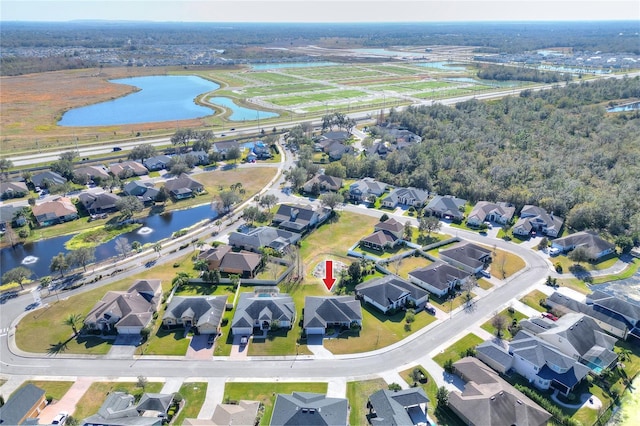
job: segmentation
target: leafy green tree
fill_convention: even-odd
[[[33,271],[23,266],[19,266],[7,271],[2,274],[2,284],[17,283],[21,289],[24,289],[23,283],[33,275]]]
[[[188,284],[190,280],[190,276],[186,273],[184,272],[180,272],[173,278],[172,283],[173,287],[179,288],[184,285]]]
[[[286,172],[286,180],[291,183],[293,191],[297,191],[307,180],[307,170],[301,167],[296,167]]]
[[[578,263],[578,264],[589,261],[589,255],[588,250],[586,247],[580,246],[573,250],[569,253],[568,258],[574,262]]]
[[[393,391],[400,391],[402,388],[398,383],[394,382],[388,385],[388,390]]]
[[[178,129],[170,139],[171,143],[178,146],[182,145],[186,149],[192,136],[192,129]]]
[[[94,261],[95,259],[95,248],[91,247],[84,247],[76,250],[72,251],[67,254],[67,261],[70,266],[82,266],[86,273],[86,265]]]
[[[350,281],[354,284],[356,284],[360,282],[362,278],[362,269],[359,261],[354,261],[356,262],[352,262],[348,269],[348,273],[350,278]]]
[[[158,242],[153,245],[153,249],[157,254],[158,258],[159,258],[161,253],[162,247],[161,243]]]
[[[124,218],[128,218],[132,217],[134,213],[142,211],[144,207],[143,203],[135,196],[128,196],[122,197],[116,201],[116,208],[121,214]]]
[[[156,150],[154,146],[150,144],[141,144],[132,149],[129,154],[127,158],[134,160],[138,160],[142,162],[147,159],[152,157],[156,155]]]
[[[64,273],[69,267],[67,258],[64,253],[59,253],[53,257],[50,264],[50,272],[60,272],[60,276],[64,276]]]
[[[449,392],[445,386],[440,386],[442,387],[439,387],[436,394],[437,406],[440,407],[446,407],[448,403],[449,396]]]
[[[225,155],[226,160],[235,162],[234,163],[234,164],[238,162],[236,161],[240,158],[242,154],[239,147],[234,146],[227,150],[226,153],[226,157]]]
[[[236,203],[240,201],[240,197],[238,193],[232,190],[226,190],[220,192],[217,197],[216,203],[218,206],[218,210],[224,213],[229,212],[232,206]]]
[[[421,234],[425,232],[429,235],[433,232],[437,232],[441,227],[441,223],[437,217],[433,216],[422,216],[419,221],[419,231]]]
[[[320,201],[322,205],[329,208],[333,212],[336,207],[344,203],[344,198],[341,194],[334,192],[328,192],[320,195]]]
[[[6,179],[8,176],[8,170],[12,168],[13,164],[11,160],[4,158],[0,158],[0,172]]]
[[[272,207],[276,205],[278,201],[278,197],[276,195],[272,194],[267,194],[263,196],[262,196],[259,201],[259,205],[265,208],[270,210]]]

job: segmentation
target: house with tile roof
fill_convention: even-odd
[[[40,204],[32,206],[32,212],[39,226],[43,227],[66,222],[73,220],[78,219],[78,212],[75,206],[72,202],[70,198],[64,197],[59,197],[50,201],[46,201]]]
[[[110,192],[103,192],[98,194],[86,192],[82,192],[78,198],[89,214],[99,214],[111,212],[116,210],[116,204],[120,197]]]
[[[157,311],[161,299],[162,289],[160,280],[138,280],[126,291],[109,291],[91,310],[85,317],[84,326],[89,330],[99,330],[106,332],[117,330],[118,334],[138,334],[153,322],[153,314]]]
[[[418,286],[439,297],[443,297],[455,288],[464,284],[470,277],[470,273],[443,262],[435,262],[425,267],[419,268],[409,272],[408,276],[410,282]]]
[[[285,252],[289,246],[296,244],[301,238],[300,234],[268,226],[253,228],[249,229],[246,233],[234,231],[229,234],[229,244],[236,248],[258,252],[265,247],[273,249],[280,253]]]
[[[465,383],[463,392],[455,391],[449,393],[448,406],[466,424],[475,426],[498,425],[545,426],[552,416],[545,410],[521,392],[516,389],[500,377],[489,367],[476,358],[466,357],[454,363],[454,371]]]
[[[124,178],[135,176],[140,176],[148,174],[148,169],[142,164],[133,160],[129,160],[112,164],[109,166],[109,170],[112,175],[117,177]]]
[[[201,334],[217,334],[220,328],[220,324],[225,310],[227,300],[227,296],[174,296],[166,309],[162,319],[162,326],[166,329],[181,328],[190,329],[194,328]]]
[[[294,392],[290,395],[284,394],[277,394],[272,415],[268,425],[275,426],[304,425],[331,426],[337,426],[341,425],[346,426],[348,423],[348,400],[344,398],[332,398],[322,394],[303,392]]]
[[[397,425],[410,425],[419,424],[419,420],[426,419],[427,405],[430,401],[423,389],[420,387],[416,387],[402,390],[394,391],[382,389],[370,395],[368,400],[370,409],[368,417],[372,426]]]
[[[441,218],[457,220],[460,221],[464,219],[464,213],[463,209],[467,201],[450,195],[440,196],[442,195],[435,195],[429,202],[425,208],[425,213]]]
[[[383,195],[387,188],[387,184],[382,182],[376,181],[374,178],[366,177],[355,182],[349,186],[348,196],[350,201],[358,202],[368,201],[372,197],[379,197]]]
[[[512,204],[503,202],[494,203],[486,201],[479,201],[474,207],[467,217],[467,225],[477,227],[482,225],[486,221],[498,223],[503,225],[509,223],[512,219],[515,212],[515,208]]]
[[[425,204],[428,198],[428,192],[421,189],[410,187],[405,188],[403,187],[392,189],[389,194],[381,200],[381,206],[388,208],[393,209],[399,206],[405,206],[419,208]]]
[[[256,330],[263,332],[270,330],[275,323],[280,328],[291,328],[296,316],[295,308],[292,297],[287,294],[279,293],[276,287],[269,293],[261,292],[247,292],[241,293],[234,314],[231,327],[233,335],[249,336]]]
[[[440,250],[439,255],[440,259],[449,263],[454,266],[472,274],[477,274],[491,263],[491,251],[488,249],[472,243],[465,242],[448,249]]]
[[[366,281],[357,285],[355,288],[356,296],[361,298],[367,303],[372,305],[384,313],[398,309],[403,309],[409,301],[419,308],[424,307],[428,300],[428,292],[422,288],[395,275],[387,275],[381,278]]]
[[[546,210],[540,207],[532,205],[525,205],[521,211],[519,220],[513,225],[512,231],[515,235],[528,236],[535,231],[543,234],[549,237],[556,237],[560,234],[564,221],[564,219],[553,214],[553,212],[547,214]]]
[[[598,261],[604,257],[615,252],[616,246],[613,244],[603,239],[595,233],[593,232],[582,231],[553,240],[552,247],[559,249],[562,253],[567,253],[579,247],[583,247],[586,251],[591,261]]]
[[[46,395],[44,390],[34,385],[29,383],[16,390],[0,408],[0,424],[7,425],[38,424],[38,418],[41,412],[47,405]]]
[[[362,327],[362,312],[360,302],[352,296],[305,296],[305,303],[303,327],[307,335],[314,334],[324,335],[328,328],[348,328],[355,324]]]

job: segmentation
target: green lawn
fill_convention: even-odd
[[[104,402],[107,395],[112,392],[117,391],[125,392],[135,396],[137,401],[144,392],[155,393],[160,392],[163,386],[162,382],[148,382],[144,390],[138,387],[136,382],[94,382],[80,399],[77,404],[75,412],[71,414],[77,419],[83,419],[97,413]]]
[[[588,271],[596,271],[606,269],[613,266],[619,259],[618,255],[613,254],[608,256],[596,263],[590,262],[583,262],[579,264]],[[563,267],[563,271],[566,273],[570,272],[570,267],[576,263],[567,257],[569,256],[563,255],[559,255],[552,258],[551,261],[555,266],[558,262]]]
[[[327,394],[327,383],[309,382],[298,383],[294,382],[286,383],[280,382],[276,383],[270,382],[228,382],[225,386],[223,402],[242,400],[260,401],[264,407],[264,413],[260,421],[260,425],[268,425],[270,421],[277,393],[288,394],[298,391]]]
[[[402,259],[398,261],[391,263],[386,266],[391,272],[395,273],[403,278],[408,279],[408,273],[416,269],[425,267],[429,265],[433,262],[426,258],[421,256],[410,256]]]
[[[517,272],[523,269],[526,265],[523,259],[512,253],[500,249],[492,250],[492,252],[495,251],[495,255],[492,256],[493,258],[490,269],[491,275],[500,279],[505,279],[511,276]]]
[[[540,312],[546,312],[546,309],[541,306],[539,302],[542,299],[546,299],[548,295],[538,290],[534,290],[529,293],[519,300],[528,306]]]
[[[388,388],[388,384],[381,378],[376,379],[348,382],[347,385],[347,393],[346,395],[351,408],[349,418],[349,424],[354,426],[357,425],[364,425],[368,424],[367,416],[368,412],[367,405],[369,396],[379,390]]]
[[[484,340],[472,333],[469,333],[439,354],[432,359],[443,368],[445,363],[450,358],[454,363],[463,357],[460,356],[469,348],[474,348]]]
[[[528,317],[520,312],[515,310],[513,314],[509,312],[507,308],[497,314],[506,318],[506,327],[508,327],[515,318],[518,322],[523,319],[527,319]],[[488,321],[481,325],[481,328],[487,331],[493,335],[496,335],[496,329],[491,323],[493,319],[489,319]],[[511,340],[512,336],[508,328],[502,331],[502,338],[506,340]]]
[[[47,398],[51,398],[55,401],[59,400],[64,396],[74,383],[73,381],[42,381],[30,380],[25,382],[25,384],[32,384],[44,390]]]
[[[493,286],[490,282],[483,278],[481,278],[477,280],[477,282],[479,287],[485,290],[488,290],[492,288]]]
[[[154,335],[149,337],[148,341],[142,345],[142,350],[145,355],[169,355],[184,356],[190,343],[190,338],[185,337],[185,330],[181,328],[172,330],[166,330],[159,327]]]
[[[441,310],[448,313],[465,304],[466,302],[466,294],[462,293],[461,294],[452,299],[446,299],[440,298],[434,295],[430,295],[429,299],[429,303]],[[476,295],[476,294],[472,292],[471,296],[472,300]]]
[[[206,397],[206,393],[208,384],[205,382],[187,382],[183,384],[178,392],[184,398],[184,405],[177,416],[173,419],[172,423],[176,425],[181,425],[185,418],[197,418]]]

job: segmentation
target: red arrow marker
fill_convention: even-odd
[[[331,289],[336,280],[333,276],[333,265],[332,260],[326,260],[325,263],[325,277],[323,281],[328,290],[331,291]]]

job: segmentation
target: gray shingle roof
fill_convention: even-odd
[[[362,314],[360,302],[352,296],[336,296],[332,297],[324,296],[305,296],[304,321],[304,327],[326,327],[327,324],[360,321],[362,320]]]
[[[250,229],[247,233],[233,232],[229,234],[229,244],[236,247],[250,247],[257,250],[261,247],[269,247],[280,251],[290,244],[295,244],[300,238],[299,234],[281,229],[267,226],[257,227],[259,228]]]
[[[45,391],[32,384],[27,384],[16,391],[6,402],[0,409],[0,424],[7,425],[17,425],[23,418],[26,414],[30,412],[38,401],[45,395]]]
[[[384,389],[376,392],[368,398],[377,416],[371,419],[372,425],[388,425],[393,426],[410,425],[414,423],[405,409],[424,403],[428,403],[429,399],[422,388],[418,387],[397,391],[392,391]]]
[[[162,321],[169,318],[174,319],[181,318],[186,312],[190,310],[193,316],[195,325],[199,326],[203,324],[210,324],[219,325],[226,306],[227,296],[174,296],[167,307]]]
[[[428,197],[428,192],[424,190],[416,188],[410,187],[407,188],[402,187],[394,189],[390,192],[388,196],[383,199],[382,202],[391,202],[396,205],[400,199],[404,199],[415,200],[414,202],[418,204],[424,204]]]
[[[287,294],[280,294],[275,296],[257,295],[249,292],[241,293],[232,322],[232,327],[251,327],[256,320],[265,320],[270,322],[275,320],[282,321],[292,321],[295,316],[295,307],[292,298]]]
[[[472,211],[469,214],[468,219],[475,218],[480,222],[484,222],[487,216],[494,212],[495,212],[501,216],[505,217],[507,221],[511,219],[515,212],[515,208],[507,203],[494,203],[486,201],[479,201],[474,207]]]
[[[545,226],[548,232],[553,231],[557,234],[564,223],[564,219],[546,211],[544,208],[532,205],[525,205],[521,211],[519,220],[514,227],[521,223],[528,222],[530,227],[532,222],[539,223]]]
[[[598,254],[607,250],[615,249],[615,245],[599,237],[596,233],[584,232],[579,232],[560,238],[553,240],[553,246],[560,246],[565,248],[574,247],[584,247],[592,258],[596,258]]]
[[[443,290],[449,288],[449,283],[454,280],[461,280],[470,276],[470,274],[443,262],[436,262],[425,267],[413,270],[408,274],[438,289]]]
[[[451,248],[438,251],[441,257],[445,256],[461,263],[473,269],[475,269],[484,265],[484,260],[490,258],[491,254],[490,250],[471,243],[464,243]]]
[[[595,309],[593,305],[589,305],[577,301],[555,291],[553,294],[547,297],[547,302],[560,305],[571,311],[587,315],[597,320],[608,324],[621,330],[625,330],[628,326],[624,322]]]
[[[453,196],[449,195],[442,196],[437,195],[427,204],[426,209],[431,212],[441,216],[445,216],[462,217],[463,213],[458,209],[466,204],[466,200],[457,198]]]
[[[603,307],[611,311],[635,320],[636,322],[640,322],[640,306],[622,299],[600,291],[596,291],[588,296],[588,300],[593,302],[594,305]]]
[[[388,275],[378,279],[370,280],[360,284],[355,287],[356,292],[366,296],[382,306],[389,307],[393,302],[397,300],[404,294],[409,293],[414,300],[420,299],[428,295],[427,291],[395,275]]]
[[[483,355],[492,360],[496,363],[502,366],[504,370],[508,370],[512,366],[513,356],[509,354],[508,349],[500,347],[491,341],[486,341],[476,346],[476,352]]]
[[[270,423],[271,426],[302,426],[329,425],[333,426],[338,425],[346,425],[348,421],[348,403],[347,399],[341,398],[331,398],[321,394],[302,392],[294,392],[290,395],[278,394],[276,398]]]

